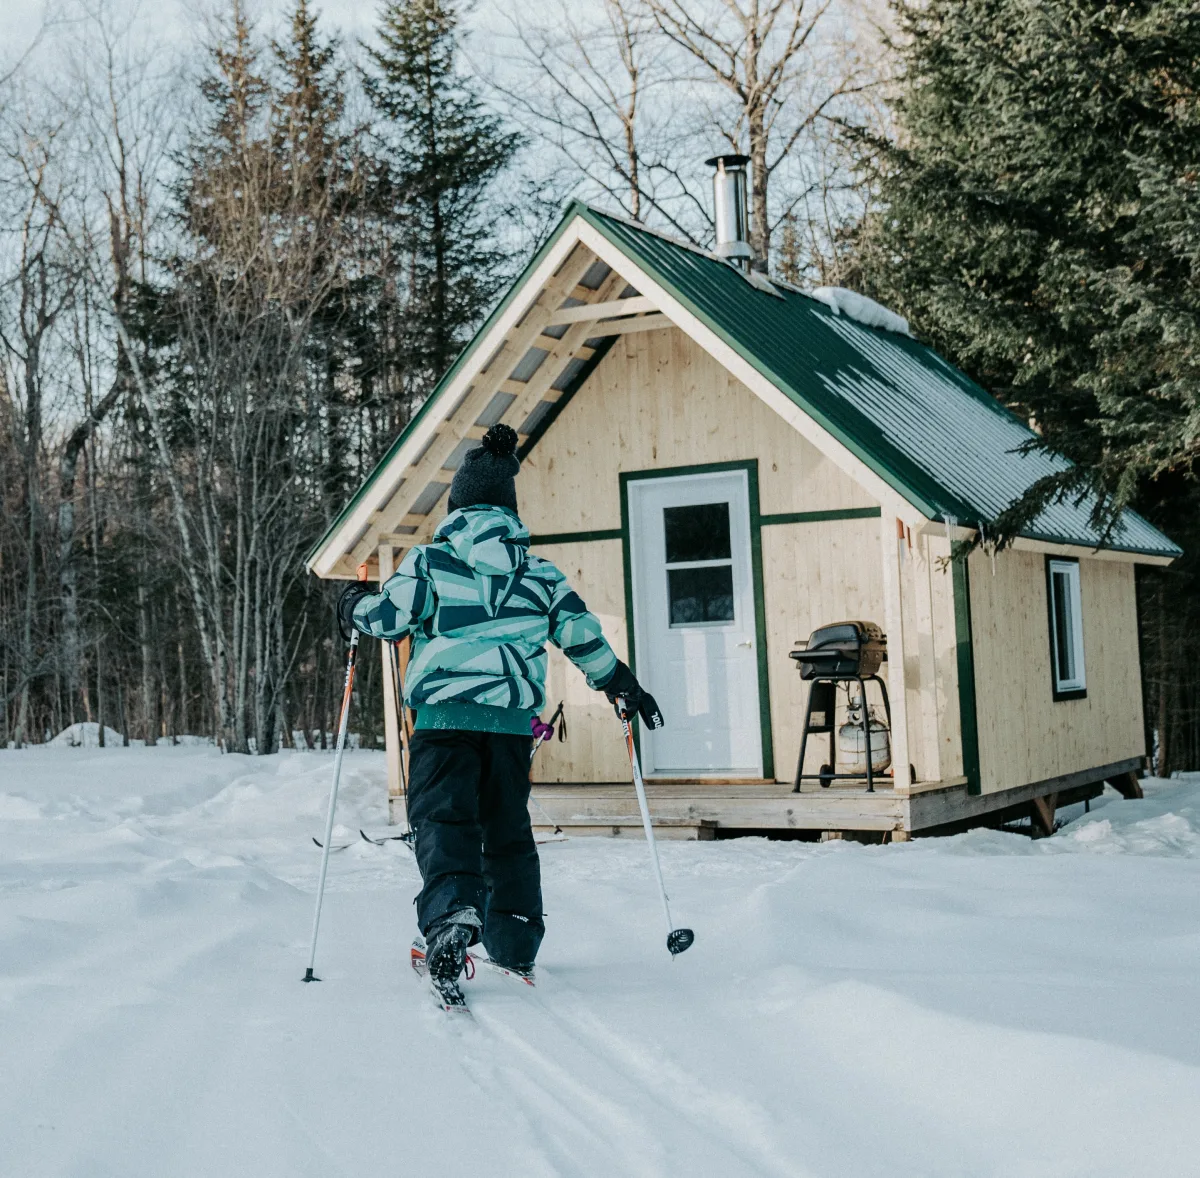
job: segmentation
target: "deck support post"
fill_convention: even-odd
[[[891,710],[892,728],[890,732],[893,786],[907,791],[910,783],[910,758],[905,665],[905,641],[901,589],[901,541],[898,529],[903,529],[903,522],[884,513],[880,520],[880,531],[884,602],[884,619],[888,648],[887,679]]]
[[[1058,794],[1053,793],[1048,795],[1033,798],[1031,804],[1031,815],[1035,828],[1045,836],[1053,835]]]
[[[398,803],[392,799],[400,799],[402,795],[400,718],[396,704],[396,690],[393,673],[393,662],[385,642],[380,642],[382,662],[382,683],[384,710],[384,726],[388,791],[389,822],[395,821],[393,814]],[[394,551],[389,543],[378,548],[379,584],[381,589],[394,572]]]
[[[1139,779],[1135,772],[1127,772],[1106,780],[1107,784],[1111,785],[1126,800],[1142,799],[1145,795]]]

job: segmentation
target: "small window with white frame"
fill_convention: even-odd
[[[1070,559],[1047,558],[1047,570],[1053,698],[1057,700],[1082,698],[1086,696],[1086,675],[1085,671],[1079,561]]]

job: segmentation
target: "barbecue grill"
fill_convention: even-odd
[[[823,626],[814,631],[803,648],[792,651],[789,656],[796,661],[802,679],[811,683],[793,792],[800,792],[802,780],[817,780],[827,789],[833,780],[866,779],[868,792],[874,792],[874,774],[886,768],[890,758],[885,759],[878,747],[883,742],[890,744],[891,712],[886,685],[876,672],[887,658],[887,637],[877,624],[863,621],[846,621]],[[850,720],[844,727],[856,736],[860,729],[865,757],[864,772],[838,772],[836,712],[838,690],[844,690],[849,700]],[[817,774],[805,774],[803,770],[808,737],[812,734],[829,734],[829,760]],[[868,703],[867,682],[877,685],[887,719],[886,726],[881,728]],[[851,687],[857,683],[859,691],[857,705],[849,698]],[[877,748],[872,750],[873,731]]]
[[[820,627],[811,634],[804,648],[790,653],[790,657],[798,660],[801,678],[806,681],[822,678],[827,675],[872,677],[876,675],[887,654],[887,638],[878,625],[870,622],[848,621]]]

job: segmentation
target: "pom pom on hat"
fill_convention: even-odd
[[[517,514],[517,502],[514,479],[520,470],[520,463],[516,455],[518,436],[514,428],[502,423],[497,423],[489,428],[478,446],[466,454],[452,481],[448,507],[452,510],[483,504],[504,507]]]
[[[518,436],[515,430],[503,423],[497,423],[489,428],[481,440],[481,447],[496,457],[503,457],[514,455],[517,447]]]

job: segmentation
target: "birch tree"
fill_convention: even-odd
[[[29,734],[31,684],[52,656],[44,643],[37,643],[37,620],[44,589],[42,547],[48,538],[44,515],[45,432],[52,332],[75,292],[78,273],[60,248],[54,216],[47,211],[62,199],[61,179],[54,167],[59,127],[52,124],[39,126],[29,118],[15,127],[16,137],[8,157],[14,173],[17,223],[13,236],[15,271],[9,283],[9,313],[0,324],[0,343],[5,353],[15,449],[21,468],[18,512],[24,581],[15,641],[18,658],[18,704],[12,739],[19,747]]]
[[[156,74],[151,64],[166,57],[160,46],[132,47],[137,35],[128,18],[119,19],[108,6],[87,8],[74,28],[69,79],[80,123],[79,135],[88,192],[96,203],[86,202],[78,211],[80,248],[101,283],[107,270],[107,300],[113,314],[127,324],[134,321],[136,291],[148,285],[152,231],[164,204],[166,159],[172,146],[173,118],[169,90],[179,77],[170,62]],[[62,613],[62,659],[72,713],[81,691],[82,642],[78,602],[77,471],[86,444],[123,398],[130,405],[137,395],[128,354],[118,334],[108,340],[114,360],[109,386],[96,398],[89,387],[83,413],[68,433],[59,458],[58,501],[59,585]],[[150,743],[155,739],[156,686],[148,609],[147,558],[140,562],[136,592],[140,663],[140,712],[142,735]],[[142,535],[146,534],[145,505],[151,498],[149,464],[139,459]]]
[[[703,90],[723,95],[710,105],[711,125],[732,150],[743,150],[751,159],[751,242],[759,269],[768,269],[772,238],[777,225],[811,194],[820,194],[831,178],[819,165],[819,140],[843,112],[844,105],[873,89],[879,84],[879,66],[864,54],[854,10],[833,0],[646,0],[660,32],[675,48],[689,68],[682,74]],[[771,202],[772,182],[782,166],[795,159],[808,162],[807,177],[784,201]]]
[[[591,11],[563,0],[540,22],[516,12],[507,18],[512,49],[505,74],[493,71],[492,86],[535,137],[552,145],[585,189],[605,194],[634,220],[657,220],[688,239],[695,239],[697,218],[707,214],[686,180],[686,160],[680,168],[678,124],[687,99],[672,73],[667,50],[647,0],[604,0]]]

